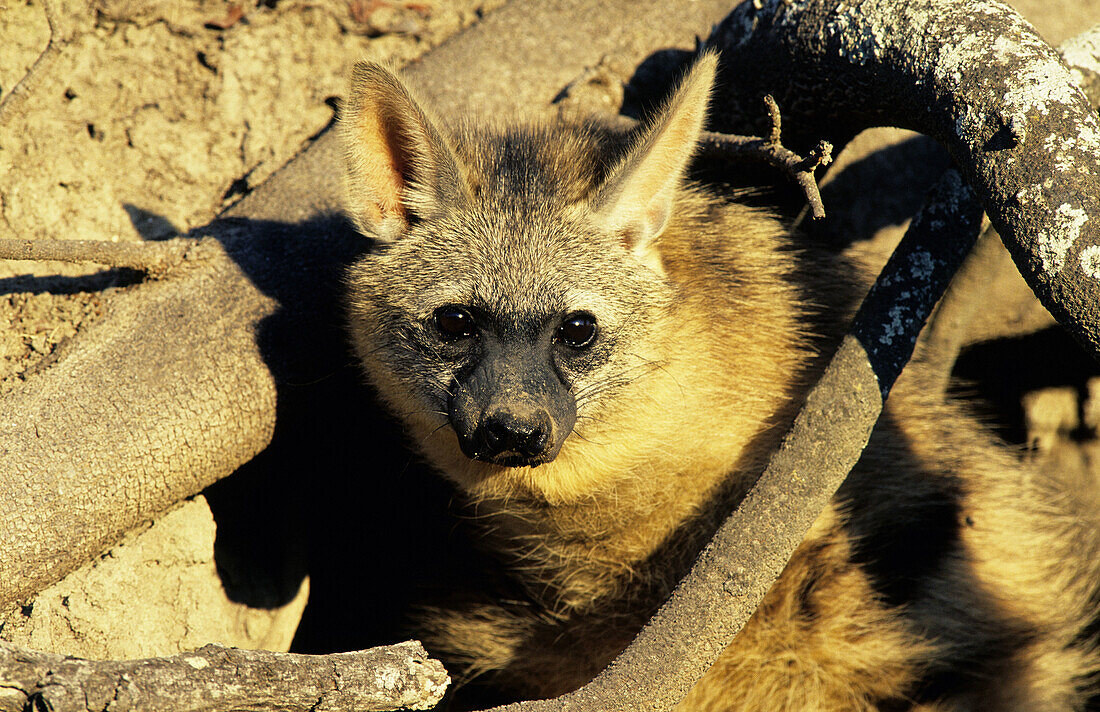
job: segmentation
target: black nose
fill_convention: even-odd
[[[499,411],[486,416],[482,425],[483,437],[487,457],[494,457],[502,453],[513,452],[525,458],[534,458],[545,453],[549,445],[551,428],[549,416],[545,411],[537,411],[523,414],[507,411]]]

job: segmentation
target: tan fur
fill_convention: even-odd
[[[439,130],[396,79],[376,67],[360,67],[343,124],[349,152],[349,213],[379,247],[348,275],[351,335],[368,376],[424,456],[466,494],[473,521],[510,580],[506,592],[474,591],[453,606],[428,610],[419,622],[424,641],[467,681],[483,677],[521,697],[553,696],[585,683],[623,647],[677,581],[721,517],[744,493],[791,420],[850,304],[850,265],[793,250],[784,226],[768,215],[683,184],[682,176],[702,125],[715,60],[701,60],[665,109],[635,134],[623,135],[595,123]],[[899,383],[866,453],[831,507],[820,518],[757,613],[680,710],[1083,710],[1098,669],[1094,640],[1081,633],[1095,615],[1098,555],[1096,500],[1080,499],[1055,475],[1030,472],[954,406],[923,400],[919,363]],[[607,351],[583,369],[560,363],[576,401],[577,423],[554,460],[538,467],[507,467],[466,458],[447,419],[456,369],[443,343],[432,342],[432,308],[460,303],[528,325],[582,309],[596,315]]]

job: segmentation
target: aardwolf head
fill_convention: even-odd
[[[351,332],[365,370],[391,408],[408,424],[423,451],[461,485],[510,468],[529,468],[556,461],[580,422],[596,422],[613,407],[615,393],[661,362],[660,345],[672,293],[666,282],[659,245],[681,191],[682,177],[701,131],[717,59],[708,54],[699,61],[658,116],[633,134],[618,134],[593,122],[570,125],[521,124],[484,128],[463,125],[447,130],[431,118],[397,76],[377,64],[357,64],[340,124],[347,158],[347,212],[359,230],[373,241],[374,250],[349,273]]]

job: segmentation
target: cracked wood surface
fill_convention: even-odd
[[[170,280],[152,281],[108,301],[109,314],[89,328],[70,352],[0,400],[0,504],[5,514],[0,519],[0,603],[11,604],[46,587],[98,554],[125,533],[239,467],[267,444],[274,426],[275,385],[253,336],[253,324],[273,307],[215,242],[192,251],[191,259],[174,271]],[[196,318],[197,299],[203,302],[202,318]]]
[[[420,643],[409,642],[361,651],[318,656],[247,650],[209,645],[195,651],[170,657],[125,661],[95,661],[18,649],[0,641],[0,712],[22,712],[26,709],[47,709],[53,712],[96,712],[109,709],[115,712],[229,712],[274,709],[298,712],[377,711],[399,709],[426,710],[438,704],[450,680],[441,663],[428,657]]]

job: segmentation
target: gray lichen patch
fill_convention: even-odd
[[[418,710],[430,709],[439,703],[451,682],[451,678],[439,661],[429,658],[427,653],[419,641],[408,641],[393,646],[392,650],[408,656],[403,658],[404,665],[398,668],[400,656],[395,656],[395,664],[378,666],[370,672],[374,676],[369,685],[374,689],[384,691],[389,699],[401,700],[404,708]],[[339,678],[336,683],[339,689]]]
[[[878,2],[861,4],[858,24],[849,27],[847,60],[858,66],[868,61],[868,52],[877,56],[891,50],[879,49],[883,42],[900,45],[911,41],[915,28],[921,28],[927,50],[913,71],[914,82],[934,81],[937,95],[956,104],[953,123],[947,124],[960,148],[982,163],[994,164],[993,154],[1004,150],[1003,159],[1020,158],[1015,174],[979,174],[993,192],[992,199],[1015,201],[1021,223],[1016,234],[1046,280],[1055,277],[1067,264],[1067,255],[1079,244],[1096,240],[1089,223],[1098,211],[1096,188],[1100,155],[1100,123],[1070,71],[1055,51],[1019,16],[997,2],[955,4],[935,2],[917,5]],[[1075,50],[1078,62],[1095,62],[1095,43],[1085,42]],[[1082,190],[1066,190],[1068,174],[1077,174]],[[1026,182],[1044,174],[1051,176],[1041,185]],[[845,24],[834,17],[832,26]]]
[[[1049,221],[1037,229],[1034,237],[1043,272],[1052,273],[1059,273],[1066,264],[1066,255],[1081,237],[1083,229],[1088,222],[1089,216],[1086,210],[1069,202],[1062,202],[1054,207],[1050,202],[1061,200],[1064,196],[1051,195],[1045,188],[1049,188],[1050,180],[1041,185],[1029,185],[1016,195],[1021,204],[1033,205],[1046,210],[1050,216]]]
[[[1081,251],[1080,258],[1080,263],[1085,274],[1095,279],[1100,280],[1100,246],[1092,245]]]
[[[995,227],[1009,245],[1026,280],[1048,309],[1085,341],[1100,347],[1100,323],[1096,322],[1097,282],[1083,266],[1094,264],[1091,258],[1079,259],[1081,251],[1097,245],[1100,222],[1100,123],[1064,61],[1030,24],[1008,6],[991,0],[900,3],[890,0],[826,0],[788,5],[775,1],[741,5],[714,33],[711,40],[727,53],[726,63],[745,62],[760,54],[783,67],[766,77],[735,78],[736,91],[721,99],[726,115],[752,116],[737,98],[767,91],[789,106],[805,106],[808,116],[793,114],[787,125],[794,134],[816,132],[843,141],[863,129],[878,125],[899,126],[927,133],[944,144],[964,171]],[[1094,61],[1096,40],[1079,44],[1076,62]],[[811,106],[830,105],[830,118],[813,117]],[[828,88],[837,81],[845,88],[841,97]]]
[[[993,55],[1006,65],[1014,68],[1016,81],[1006,89],[1002,99],[1006,109],[1015,114],[1028,114],[1034,110],[1046,116],[1052,103],[1069,104],[1084,98],[1079,88],[1077,88],[1064,63],[1057,58],[1049,47],[1037,45],[1034,36],[1022,41],[1000,37],[993,44]]]

